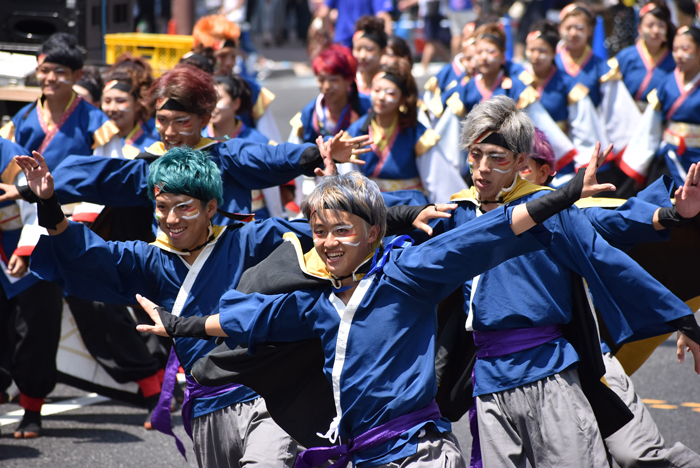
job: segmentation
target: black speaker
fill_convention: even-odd
[[[0,50],[19,52],[36,50],[40,44],[53,34],[59,32],[66,32],[76,36],[80,45],[87,49],[87,60],[96,61],[102,60],[102,34],[125,32],[133,32],[134,28],[133,12],[135,0],[82,0],[2,0],[3,6],[0,10]],[[106,7],[106,31],[102,31],[102,14],[103,2]]]

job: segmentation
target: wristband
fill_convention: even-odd
[[[676,207],[674,206],[672,207],[663,207],[659,209],[658,216],[658,221],[663,227],[668,229],[685,224],[689,220],[681,216],[677,211]]]
[[[700,327],[697,322],[693,314],[687,315],[680,318],[669,321],[668,323],[696,343],[700,344]]]
[[[21,186],[17,185],[16,187],[21,198],[30,203],[37,203],[42,200],[30,189],[28,185],[23,185]]]
[[[56,226],[65,219],[65,216],[58,201],[56,194],[54,193],[49,199],[40,199],[37,203],[37,210],[38,224],[43,227],[50,230],[56,230]]]
[[[183,317],[179,317],[172,314],[162,307],[158,306],[154,308],[158,313],[165,329],[169,336],[174,338],[181,337],[192,337],[202,339],[207,339],[211,338],[206,333],[205,322],[206,324],[206,317],[197,316]]]
[[[425,209],[434,205],[411,206],[407,205],[399,205],[387,208],[386,227],[386,236],[389,236],[407,233],[413,231],[413,223],[419,214]]]
[[[585,173],[585,170],[579,170],[575,176],[566,185],[555,191],[547,194],[541,197],[526,203],[526,208],[533,221],[538,224],[566,209],[573,205],[576,201],[580,199],[582,193]]]

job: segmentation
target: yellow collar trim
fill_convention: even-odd
[[[145,151],[151,154],[162,156],[166,152],[163,141],[158,141],[149,146]],[[206,137],[202,137],[198,143],[193,149],[202,150],[219,142]]]
[[[526,180],[517,175],[514,185],[509,189],[505,189],[501,191],[502,196],[500,196],[497,202],[499,205],[508,204],[525,196],[543,190],[554,190],[552,188],[536,185]],[[472,186],[455,194],[450,197],[450,201],[470,201],[479,207],[481,204],[476,187]]]
[[[156,240],[150,244],[163,250],[177,255],[184,256],[189,256],[191,252],[183,252],[173,246],[166,234],[162,233]],[[209,225],[211,230],[209,235],[214,234],[214,240],[206,245],[214,245],[226,229],[226,226]]]

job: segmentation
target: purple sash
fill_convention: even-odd
[[[351,439],[345,444],[328,447],[320,447],[308,449],[299,454],[296,461],[296,468],[310,468],[318,466],[332,459],[338,459],[330,468],[345,468],[350,461],[352,454],[374,447],[397,437],[421,423],[438,420],[442,417],[437,404],[434,400],[426,407],[415,412],[401,416],[382,425],[371,429],[358,437]]]
[[[175,438],[176,445],[182,456],[186,459],[186,450],[180,438],[173,432],[170,414],[174,390],[177,378],[177,372],[180,364],[173,345],[166,367],[160,398],[151,418],[152,427],[160,432]],[[212,397],[221,395],[230,392],[241,385],[231,384],[219,387],[204,387],[197,383],[191,376],[187,376],[187,386],[181,411],[183,425],[187,434],[192,438],[191,420],[193,399],[204,397]]]
[[[540,327],[517,329],[509,329],[490,331],[473,331],[474,342],[479,348],[477,352],[477,359],[488,357],[499,357],[534,348],[563,336],[558,324]],[[472,438],[472,448],[470,460],[470,468],[483,468],[481,456],[478,428],[476,397],[474,397],[474,401],[468,412],[468,416]],[[475,381],[474,369],[471,376],[473,385]]]
[[[490,331],[473,331],[475,345],[479,347],[476,358],[499,357],[533,348],[558,338],[562,337],[562,333],[557,325],[517,329],[509,329]]]

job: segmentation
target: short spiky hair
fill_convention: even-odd
[[[310,221],[313,214],[317,214],[322,210],[343,211],[358,216],[367,222],[370,226],[377,225],[381,228],[378,239],[382,239],[386,231],[386,205],[377,185],[359,172],[352,171],[345,174],[324,177],[309,196],[302,204],[301,209],[305,217]]]
[[[219,205],[223,205],[223,185],[220,170],[210,157],[204,152],[184,147],[176,147],[167,152],[150,165],[148,180],[148,194],[152,201],[156,199],[155,186],[161,192],[182,195],[189,195],[206,203],[215,198]]]
[[[500,95],[483,102],[473,108],[461,124],[461,149],[468,150],[485,132],[496,132],[501,134],[511,148],[515,150],[516,156],[521,153],[530,154],[532,150],[532,144],[534,137],[534,124],[523,110],[518,109],[514,100],[506,96]]]

